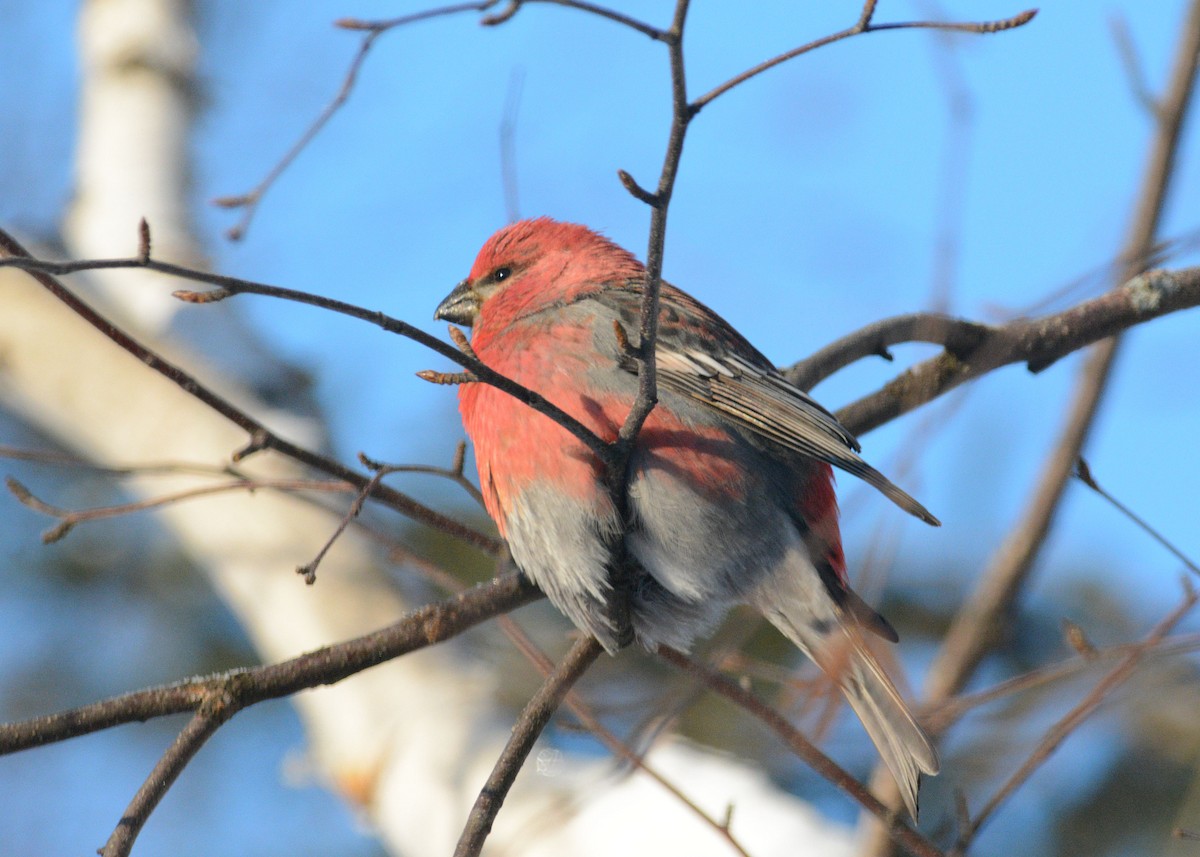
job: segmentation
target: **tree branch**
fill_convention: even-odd
[[[1197,594],[1185,580],[1185,596],[1182,602],[1156,625],[1143,641],[1135,646],[1107,673],[1098,681],[1091,691],[1049,729],[1029,756],[997,790],[970,822],[967,828],[961,832],[953,854],[961,855],[980,830],[993,816],[1001,804],[1019,788],[1103,702],[1118,687],[1131,677],[1135,669],[1145,656],[1156,648],[1177,624],[1190,612],[1197,602]]]
[[[1080,456],[1115,361],[1119,340],[1115,337],[1100,342],[1085,364],[1062,434],[1051,452],[1025,514],[991,560],[976,588],[955,617],[930,670],[926,685],[926,701],[934,705],[961,690],[996,640],[1002,621],[1018,598],[1056,516],[1064,489]],[[1120,278],[1125,284],[1099,299],[1077,307],[1076,311],[1110,298],[1130,312],[1155,311],[1159,300],[1174,292],[1174,276],[1162,280],[1162,272],[1143,272],[1155,248],[1155,237],[1169,187],[1184,120],[1192,98],[1200,52],[1200,0],[1192,0],[1176,51],[1174,67],[1166,96],[1162,99],[1138,203],[1122,255],[1125,264]],[[886,842],[876,835],[864,853],[883,854],[889,848]],[[1029,363],[1031,369],[1043,368],[1057,358],[1052,351]],[[891,805],[898,805],[898,792],[891,786],[887,796]],[[946,375],[961,374],[952,368]],[[930,379],[934,387],[939,383],[936,377]]]
[[[692,105],[694,111],[698,112],[715,99],[756,76],[787,61],[833,43],[871,32],[902,29],[925,29],[982,34],[993,33],[1020,27],[1033,19],[1037,13],[1036,9],[1027,10],[1011,17],[995,21],[967,23],[928,21],[872,24],[876,0],[865,0],[859,19],[853,26],[805,44],[769,59],[739,74],[698,98]]]
[[[497,815],[510,789],[534,744],[569,690],[604,650],[595,637],[585,636],[577,640],[563,660],[525,707],[513,728],[513,733],[476,800],[454,853],[455,857],[478,857]]]
[[[1200,266],[1177,271],[1155,270],[1141,274],[1115,290],[1064,311],[1034,319],[1020,319],[995,328],[963,322],[947,323],[940,317],[904,316],[867,327],[813,356],[824,364],[810,368],[808,359],[785,370],[785,375],[814,385],[826,371],[848,362],[852,357],[872,354],[882,332],[902,331],[909,326],[921,328],[921,334],[912,338],[917,341],[933,341],[939,331],[955,349],[962,345],[961,339],[979,337],[975,348],[956,354],[949,351],[913,366],[879,390],[837,411],[838,419],[853,432],[861,435],[922,405],[967,382],[1008,364],[1025,363],[1031,372],[1040,372],[1066,355],[1137,325],[1169,313],[1200,306]]]
[[[275,664],[237,670],[193,680],[141,690],[68,711],[0,726],[0,755],[41,746],[127,723],[198,709],[217,692],[234,701],[237,710],[267,699],[284,697],[305,689],[334,683],[378,664],[451,638],[480,623],[543,597],[541,592],[518,573],[509,573],[475,586],[458,595],[413,611],[395,624],[355,639],[327,646]]]
[[[99,851],[100,857],[126,857],[130,852],[136,839],[149,816],[189,762],[208,739],[239,709],[235,701],[217,692],[208,697],[161,758],[129,804],[106,844]]]
[[[821,381],[864,357],[877,356],[889,361],[893,360],[890,348],[895,345],[914,342],[934,343],[944,346],[949,355],[964,360],[986,340],[994,330],[985,325],[934,313],[912,313],[875,322],[832,343],[784,371],[789,381],[808,392]]]
[[[1118,342],[1114,337],[1101,344],[1088,358],[1063,434],[1049,459],[1028,511],[982,577],[980,584],[952,625],[929,677],[928,695],[931,702],[945,698],[961,688],[994,640],[997,623],[1015,600],[1051,526],[1065,485],[1074,469],[1115,360]],[[1180,134],[1195,85],[1197,63],[1200,59],[1200,0],[1193,0],[1177,49],[1175,65],[1148,160],[1143,188],[1122,258],[1128,260],[1123,287],[1060,315],[1065,326],[1078,323],[1085,328],[1090,321],[1109,321],[1093,328],[1108,337],[1126,328],[1118,320],[1147,312],[1157,312],[1184,292],[1189,292],[1200,278],[1200,270],[1193,268],[1175,274],[1159,271],[1143,273],[1136,268],[1153,250],[1160,215],[1166,198]],[[1030,368],[1044,367],[1062,354],[1045,346]],[[1029,330],[1033,335],[1053,335],[1046,323]]]

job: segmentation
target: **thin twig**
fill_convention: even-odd
[[[994,638],[999,621],[1016,598],[1052,524],[1064,487],[1074,468],[1103,392],[1116,354],[1116,337],[1101,343],[1088,359],[1063,433],[1047,464],[1025,516],[982,576],[979,586],[956,618],[944,642],[942,652],[931,669],[928,697],[932,701],[942,700],[957,691],[973,671]],[[1163,102],[1165,108],[1151,150],[1141,195],[1123,258],[1142,259],[1150,252],[1169,185],[1180,132],[1194,86],[1197,61],[1200,56],[1200,0],[1193,0],[1177,51],[1172,81]],[[1131,268],[1122,279],[1126,285],[1088,303],[1092,305],[1120,295],[1140,300],[1140,284],[1149,281],[1155,274]]]
[[[657,41],[665,41],[667,37],[666,32],[617,11],[582,0],[510,0],[509,6],[500,12],[483,20],[483,24],[493,26],[507,21],[524,5],[537,2],[550,4],[585,12],[632,29]]]
[[[464,474],[466,447],[465,441],[460,441],[456,446],[455,454],[450,467],[446,468],[433,465],[407,465],[385,464],[369,458],[362,453],[358,454],[361,462],[372,469],[384,469],[388,474],[399,473],[426,474],[438,476],[453,482],[472,498],[478,505],[483,506],[484,502],[481,492]]]
[[[656,193],[648,201],[653,206],[640,311],[639,340],[635,357],[638,371],[638,392],[611,448],[611,453],[603,457],[606,486],[621,518],[628,519],[628,463],[641,428],[657,403],[656,346],[659,317],[659,303],[668,211],[691,113],[688,107],[682,40],[690,0],[677,0],[672,23],[663,38],[669,53],[672,88],[672,122]],[[626,555],[625,539],[618,534],[611,539],[608,548],[613,557],[605,611],[618,641],[623,645],[633,641],[631,617],[635,565]]]
[[[265,194],[288,168],[348,99],[354,86],[361,68],[374,42],[381,33],[377,31],[372,31],[363,38],[337,93],[286,152],[271,168],[256,186],[244,194],[216,197],[210,201],[213,206],[230,209],[241,209],[242,213],[239,221],[225,231],[225,236],[232,241],[240,241],[244,236]],[[144,255],[149,258],[148,252]]]
[[[195,462],[179,461],[150,462],[127,465],[101,465],[60,450],[32,449],[0,444],[0,458],[10,459],[57,466],[83,469],[93,473],[120,476],[177,475],[183,474],[216,477],[249,478],[230,465],[217,466]]]
[[[226,231],[226,238],[237,242],[243,238],[265,194],[347,101],[357,81],[358,75],[376,39],[389,30],[407,24],[466,11],[482,12],[494,5],[499,0],[486,0],[486,2],[463,3],[425,11],[384,22],[374,23],[345,19],[334,23],[343,29],[367,31],[352,60],[337,93],[256,186],[246,193],[215,198],[210,204],[225,208],[241,208],[243,213],[238,222]],[[149,257],[148,241],[144,256]]]
[[[1002,804],[1023,784],[1100,705],[1113,691],[1127,680],[1147,653],[1154,649],[1197,603],[1198,595],[1189,587],[1182,602],[1156,625],[1144,641],[1136,646],[1095,685],[1087,695],[1051,727],[1026,760],[998,789],[975,815],[956,847],[956,853],[961,853]]]
[[[563,660],[525,707],[513,729],[513,733],[476,800],[454,853],[456,857],[478,857],[494,821],[517,775],[534,744],[569,690],[604,650],[594,638],[588,636],[578,639]]]
[[[1073,475],[1093,491],[1106,500],[1147,534],[1181,561],[1193,573],[1200,574],[1200,566],[1190,558],[1148,522],[1103,488],[1096,482],[1089,466],[1083,457],[1078,457]]]
[[[1156,119],[1159,115],[1161,107],[1146,79],[1143,67],[1126,18],[1120,12],[1114,12],[1109,19],[1110,30],[1132,94],[1135,100],[1146,112],[1148,116]]]
[[[469,11],[484,12],[496,5],[500,0],[484,0],[484,2],[468,2],[449,5],[386,19],[370,20],[346,17],[336,20],[334,25],[342,29],[381,32],[423,21]]]
[[[929,40],[936,71],[946,103],[947,118],[938,183],[937,219],[932,262],[930,309],[940,312],[949,312],[962,249],[962,236],[969,185],[974,110],[971,90],[955,50],[963,42],[952,33],[932,31]],[[932,3],[937,17],[941,17],[940,4]]]
[[[897,344],[920,342],[942,345],[950,355],[965,359],[985,341],[993,329],[978,323],[959,319],[937,313],[912,313],[875,322],[833,342],[785,371],[789,381],[804,390],[809,391],[821,381],[864,357],[877,356],[889,361],[894,359],[890,349]]]
[[[374,472],[369,480],[356,494],[349,508],[342,517],[332,533],[310,561],[297,567],[294,571],[302,577],[308,586],[315,585],[317,569],[329,551],[354,520],[361,514],[367,500],[387,473],[386,467],[374,467]],[[365,456],[360,454],[360,459],[366,464]]]
[[[972,710],[1004,698],[1059,682],[1083,672],[1099,662],[1128,654],[1141,643],[1127,643],[1096,649],[1090,657],[1077,656],[1029,671],[980,691],[958,695],[932,707],[923,707],[922,721],[930,731],[942,733]],[[1171,637],[1158,646],[1153,653],[1156,657],[1169,657],[1200,650],[1200,633]]]
[[[931,29],[940,31],[985,34],[999,32],[1022,26],[1032,20],[1037,13],[1037,9],[1031,9],[1001,20],[985,22],[959,23],[932,21],[902,22],[882,24],[871,23],[876,0],[867,0],[858,21],[852,26],[843,30],[812,41],[767,60],[735,76],[696,99],[692,105],[693,112],[698,112],[715,99],[760,74],[794,58],[842,40],[872,32],[906,29]]]
[[[7,476],[5,485],[18,501],[29,508],[51,517],[59,519],[61,523],[41,534],[43,543],[48,544],[62,540],[77,524],[125,516],[215,494],[237,491],[254,491],[260,489],[272,489],[290,493],[308,491],[347,493],[356,489],[350,483],[328,480],[275,480],[240,478],[230,482],[192,488],[128,503],[74,510],[64,509],[41,500],[19,481]]]
[[[1085,362],[1063,431],[1048,458],[1024,515],[993,557],[976,588],[955,617],[929,672],[925,694],[932,706],[960,691],[995,642],[1003,622],[1017,599],[1053,525],[1068,480],[1081,453],[1114,365],[1119,339],[1113,335],[1096,346]],[[1121,255],[1126,264],[1117,283],[1124,283],[1104,298],[1123,292],[1138,297],[1138,284],[1149,280],[1155,272],[1145,272],[1145,261],[1153,252],[1161,213],[1166,199],[1182,129],[1194,90],[1197,65],[1200,60],[1200,0],[1192,0],[1177,48],[1170,83],[1163,99],[1143,178],[1142,188]],[[888,849],[887,843],[877,835],[863,853],[882,854]],[[891,805],[898,805],[898,792],[892,788],[887,796]],[[959,367],[952,367],[946,374],[959,375]]]

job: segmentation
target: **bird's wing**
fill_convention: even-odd
[[[663,387],[688,396],[722,415],[741,428],[792,451],[823,461],[866,481],[906,511],[934,526],[941,523],[924,507],[856,454],[861,447],[851,433],[828,411],[807,394],[787,381],[772,364],[719,316],[683,292],[664,285],[656,352],[658,381]],[[622,367],[636,373],[636,362],[623,354]]]

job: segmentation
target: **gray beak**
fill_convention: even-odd
[[[435,320],[442,320],[468,327],[472,325],[475,318],[479,311],[479,300],[468,280],[462,280],[438,306],[434,316]]]

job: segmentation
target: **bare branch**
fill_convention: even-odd
[[[126,723],[199,709],[214,693],[236,700],[239,709],[267,699],[285,697],[305,689],[333,683],[404,654],[450,639],[475,625],[543,597],[539,590],[517,573],[509,573],[480,584],[446,600],[417,609],[393,625],[352,640],[327,646],[285,661],[137,691],[72,710],[0,726],[0,755],[42,746]]]
[[[1114,13],[1110,19],[1110,30],[1132,94],[1135,100],[1146,112],[1151,117],[1158,117],[1161,108],[1145,77],[1144,70],[1126,18],[1119,13]]]
[[[997,623],[1018,595],[1053,520],[1066,482],[1074,469],[1108,379],[1119,341],[1113,337],[1099,345],[1088,358],[1063,434],[1052,453],[1025,516],[1002,547],[947,634],[941,654],[932,668],[928,692],[930,700],[939,700],[957,691],[971,674],[994,638]],[[1165,201],[1183,123],[1193,91],[1200,52],[1200,0],[1193,0],[1178,44],[1174,70],[1148,160],[1142,191],[1122,258],[1133,261],[1146,258],[1153,250],[1161,210]],[[1180,272],[1180,278],[1157,271],[1143,273],[1135,267],[1126,270],[1124,286],[1068,312],[1075,318],[1062,320],[1063,324],[1087,326],[1087,318],[1110,301],[1135,313],[1156,307],[1159,299],[1170,299],[1179,283],[1194,284],[1200,275],[1195,268]],[[1042,368],[1058,356],[1053,348],[1033,362],[1032,368]],[[1030,332],[1050,333],[1043,325]]]
[[[431,465],[408,465],[386,464],[372,459],[360,451],[359,460],[371,470],[384,470],[387,474],[398,473],[428,474],[448,479],[458,486],[480,505],[483,505],[483,496],[464,474],[465,459],[467,446],[465,441],[459,441],[455,449],[455,453],[449,468],[438,467]]]
[[[609,454],[601,457],[606,466],[606,486],[621,517],[628,518],[628,461],[642,427],[657,403],[656,346],[659,317],[659,303],[668,211],[688,126],[694,114],[688,105],[683,47],[683,34],[690,0],[677,0],[672,23],[661,39],[667,45],[671,70],[672,121],[657,190],[652,196],[645,194],[625,171],[618,171],[622,181],[632,194],[653,207],[640,312],[639,343],[637,348],[638,392]],[[613,558],[606,608],[607,616],[621,645],[626,645],[634,639],[630,619],[632,596],[635,586],[635,565],[626,554],[625,539],[612,538],[609,548]]]
[[[484,2],[467,2],[454,4],[387,19],[369,20],[353,18],[341,18],[334,22],[337,27],[349,30],[369,31],[379,33],[414,23],[464,12],[484,12],[496,5],[500,0],[484,0]]]
[[[563,660],[525,707],[513,729],[512,735],[476,800],[454,853],[456,857],[478,857],[497,815],[517,775],[534,744],[569,690],[604,650],[597,640],[589,636],[578,639]]]
[[[583,700],[576,691],[572,690],[565,697],[565,705],[587,730],[625,763],[637,769],[652,779],[726,841],[733,850],[744,857],[750,857],[746,850],[733,835],[727,822],[723,823],[707,813],[664,776],[646,763],[642,755],[604,726],[594,712]],[[499,621],[502,627],[513,626],[505,629],[505,633],[518,648],[537,668],[545,676],[549,676],[555,667],[547,656],[530,641],[528,637],[519,631],[509,617],[501,617]]]
[[[1086,360],[1063,430],[1047,461],[1025,514],[996,553],[977,586],[954,619],[930,671],[925,692],[930,703],[941,702],[961,689],[994,643],[1002,620],[1018,597],[1056,517],[1065,486],[1079,457],[1107,385],[1120,341],[1115,336],[1099,343]],[[1120,280],[1125,283],[1104,298],[1117,296],[1118,302],[1130,298],[1140,307],[1141,284],[1150,283],[1158,272],[1145,272],[1146,262],[1155,250],[1159,220],[1165,202],[1184,120],[1194,92],[1197,64],[1200,60],[1200,0],[1192,0],[1176,51],[1175,66],[1157,118],[1157,126],[1148,157],[1142,188],[1121,257],[1124,262]],[[878,837],[868,845],[867,853],[881,853],[888,846]],[[896,806],[898,794],[891,788],[888,801]],[[1030,369],[1042,368],[1049,362],[1031,362]],[[947,367],[947,376],[959,373],[959,367]],[[1152,288],[1151,304],[1162,294]],[[934,387],[941,382],[932,377]]]
[[[207,699],[157,763],[123,813],[121,818],[106,844],[99,851],[100,857],[125,857],[129,854],[138,835],[152,812],[186,766],[203,745],[239,708],[235,700],[215,694]]]
[[[1093,663],[1126,655],[1142,643],[1116,645],[1096,650],[1091,656],[1073,657],[1035,669],[980,691],[958,695],[934,706],[925,706],[922,722],[932,731],[942,733],[972,710],[1012,695],[1063,681],[1091,667]],[[1200,650],[1200,633],[1171,637],[1159,644],[1152,653],[1158,657],[1173,656]]]
[[[1109,695],[1132,675],[1134,670],[1148,652],[1152,651],[1197,603],[1198,595],[1193,589],[1187,587],[1183,601],[1155,627],[1142,643],[1133,648],[1112,670],[1105,675],[1081,701],[1051,727],[1028,758],[1001,786],[976,815],[956,846],[955,853],[961,853],[998,808],[1042,764],[1052,755],[1069,735],[1094,712]]]
[[[188,373],[148,349],[106,319],[51,276],[50,272],[70,272],[94,268],[145,268],[181,278],[220,285],[228,294],[250,293],[267,295],[325,308],[377,324],[385,330],[411,338],[470,369],[474,374],[553,418],[602,455],[608,455],[608,447],[580,423],[537,394],[509,380],[434,337],[402,321],[335,300],[150,260],[144,264],[139,258],[100,260],[90,263],[54,263],[34,259],[10,236],[0,231],[0,266],[21,268],[75,312],[132,355],[250,434],[252,440],[242,455],[269,448],[323,472],[361,488],[369,481],[366,477],[330,459],[294,445],[269,431],[265,426],[206,387]],[[499,542],[433,510],[386,485],[376,485],[372,496],[406,515],[455,536],[479,548],[494,553],[500,549]]]
[[[619,12],[582,0],[510,0],[509,5],[502,11],[482,20],[483,25],[493,26],[506,22],[524,5],[537,2],[550,4],[585,12],[632,29],[658,41],[666,41],[668,37],[666,32]]]
[[[27,507],[61,521],[59,525],[42,534],[43,543],[48,544],[61,540],[72,528],[81,523],[118,517],[154,509],[196,498],[234,491],[252,491],[265,488],[289,492],[314,491],[346,493],[355,490],[350,483],[327,480],[264,480],[239,477],[233,481],[196,487],[128,503],[77,510],[64,509],[37,498],[24,484],[9,476],[5,481],[6,486],[18,501]]]
[[[814,354],[786,370],[789,381],[804,390],[809,391],[821,381],[860,359],[870,356],[877,356],[889,361],[894,360],[889,347],[902,343],[921,342],[943,345],[951,356],[964,360],[986,340],[992,329],[984,325],[933,313],[913,313],[875,322],[826,346]]]
[[[296,573],[302,576],[306,584],[312,586],[316,581],[316,571],[324,557],[350,525],[361,513],[368,498],[387,473],[385,468],[371,465],[365,457],[360,454],[360,461],[374,472],[371,478],[357,493],[350,507],[342,517],[334,531],[322,546],[313,559],[296,568]]]
[[[1200,567],[1147,521],[1135,513],[1128,507],[1104,489],[1095,481],[1090,468],[1084,458],[1080,457],[1077,461],[1074,476],[1108,502],[1182,562],[1193,573],[1200,574]]]
[[[1062,312],[1033,319],[1020,319],[998,327],[975,326],[974,331],[982,336],[975,348],[958,356],[948,352],[917,364],[880,389],[838,411],[837,416],[852,432],[863,434],[910,411],[973,379],[1006,365],[1024,362],[1031,371],[1041,371],[1066,355],[1139,324],[1168,313],[1195,307],[1200,293],[1200,267],[1176,271],[1154,270],[1136,277],[1115,290]],[[878,340],[878,325],[873,325],[836,344],[838,361],[854,354],[867,355]],[[784,371],[813,383],[820,378],[804,361]],[[972,329],[948,325],[946,332]],[[902,316],[897,329],[908,323]],[[886,329],[891,322],[879,323]]]
[[[864,4],[859,20],[851,27],[812,41],[767,60],[737,75],[696,99],[692,105],[693,112],[698,112],[714,100],[756,76],[794,58],[842,40],[871,32],[905,29],[929,29],[942,31],[985,34],[999,32],[1022,26],[1032,20],[1037,13],[1036,9],[1027,10],[1011,17],[995,21],[968,23],[926,21],[877,24],[871,23],[876,5],[875,0],[868,0]]]
[[[376,39],[389,30],[408,24],[467,11],[483,12],[499,0],[485,0],[485,2],[463,3],[425,11],[381,22],[369,22],[353,19],[341,19],[334,24],[345,30],[367,30],[336,94],[293,144],[254,188],[243,194],[214,198],[211,203],[219,207],[244,209],[239,222],[226,231],[226,237],[235,242],[242,239],[265,194],[347,101],[356,83],[359,72]],[[144,256],[149,256],[148,243]]]

